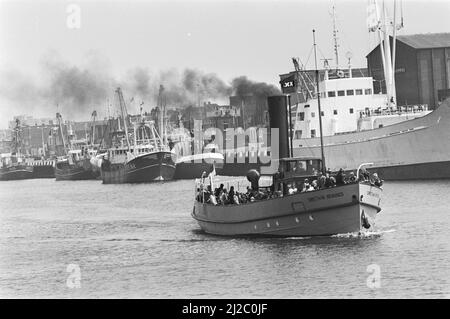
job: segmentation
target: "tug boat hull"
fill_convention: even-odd
[[[238,205],[216,206],[195,201],[192,216],[206,233],[217,235],[230,236],[282,236],[286,237],[297,236],[320,236],[360,232],[365,224],[373,226],[377,213],[380,211],[381,189],[375,186],[363,183],[356,183],[342,186],[291,195],[280,198],[259,201]]]

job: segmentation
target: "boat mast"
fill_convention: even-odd
[[[45,158],[45,150],[44,135],[44,125],[42,124],[41,132],[42,148],[42,154]]]
[[[95,109],[92,114],[93,123],[92,132],[91,141],[91,145],[93,148],[95,141],[95,135],[96,123],[96,119],[97,113]]]
[[[163,98],[163,93],[164,89],[163,85],[160,85],[159,91],[159,95],[158,102],[160,111],[159,126],[160,143],[163,144],[163,135],[164,125]]]
[[[124,122],[124,126],[126,139],[128,151],[130,151],[130,143],[128,133],[127,119],[126,118],[128,115],[125,109],[125,103],[124,101],[122,92],[120,87],[116,89],[116,92],[118,96],[121,113]]]
[[[66,142],[65,141],[64,134],[62,126],[62,117],[60,113],[56,113],[56,117],[58,121],[58,124],[60,129],[63,145],[64,152],[67,154]]]
[[[313,41],[314,51],[315,65],[316,87],[316,93],[318,105],[318,110],[320,134],[321,157],[322,162],[321,164],[322,174],[325,174],[326,171],[325,160],[323,143],[323,139],[322,118],[322,114],[320,101],[319,80],[319,71],[317,67],[317,61],[316,46],[315,35],[315,31],[313,28]]]

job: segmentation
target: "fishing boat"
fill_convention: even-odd
[[[66,154],[57,158],[55,165],[55,175],[56,181],[69,180],[86,180],[97,179],[100,173],[93,169],[90,159],[96,155],[97,150],[89,146],[86,140],[75,140],[69,125],[68,144],[67,146],[62,125],[62,117],[60,113],[56,114],[64,147]]]
[[[373,228],[377,214],[381,211],[381,199],[382,191],[381,184],[367,177],[363,162],[359,167],[355,179],[338,183],[327,182],[332,180],[326,167],[323,146],[320,157],[293,157],[288,135],[288,104],[286,96],[273,96],[268,98],[270,126],[279,130],[278,145],[272,141],[271,150],[272,158],[277,145],[279,149],[278,170],[273,173],[268,187],[260,187],[260,174],[255,170],[248,171],[247,178],[251,184],[245,196],[239,197],[241,184],[230,186],[230,182],[227,183],[228,193],[223,190],[224,182],[218,189],[214,189],[214,176],[203,177],[195,182],[195,198],[192,216],[198,223],[202,230],[210,234],[228,236],[313,236],[332,235],[344,233],[358,233],[365,229]],[[314,52],[316,57],[315,34],[313,30]],[[319,96],[317,109],[321,110]]]
[[[12,136],[13,137],[11,145],[11,152],[7,153],[1,154],[0,180],[16,180],[27,179],[32,178],[33,172],[33,167],[29,165],[26,161],[26,157],[21,153],[22,145],[20,122],[17,118],[16,120],[16,125],[14,128]]]
[[[7,180],[17,180],[28,179],[32,178],[33,174],[33,167],[27,164],[26,163],[24,158],[19,155],[10,153],[1,154],[1,161],[2,165],[0,169],[0,180],[6,181]]]
[[[104,184],[125,183],[140,183],[172,180],[175,173],[175,156],[164,141],[162,136],[156,130],[154,121],[148,119],[144,116],[139,116],[137,121],[133,122],[133,132],[129,132],[128,128],[129,124],[129,117],[126,113],[126,108],[121,89],[119,87],[116,92],[119,101],[122,117],[124,131],[116,131],[114,134],[115,138],[113,144],[107,150],[102,159],[96,161],[101,169],[101,177]]]

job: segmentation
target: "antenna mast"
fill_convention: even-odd
[[[335,7],[334,4],[332,8],[333,26],[333,32],[334,48],[336,64],[336,70],[340,69],[339,68],[339,58],[338,47],[339,47],[338,43],[338,39],[337,35],[338,31],[336,25],[336,16]]]
[[[315,65],[316,87],[316,93],[318,105],[318,110],[320,133],[321,156],[322,162],[322,173],[325,174],[326,170],[325,164],[325,160],[323,142],[323,137],[322,120],[322,116],[320,100],[319,81],[319,72],[317,66],[316,44],[315,39],[315,30],[313,30],[313,41],[314,49]]]

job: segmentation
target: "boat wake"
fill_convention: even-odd
[[[387,233],[391,233],[396,231],[396,229],[389,229],[385,230],[372,230],[364,231],[349,233],[338,234],[330,236],[330,237],[337,238],[370,238],[379,237]]]

